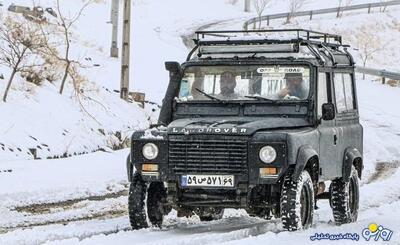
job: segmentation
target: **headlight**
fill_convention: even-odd
[[[144,145],[142,149],[142,153],[145,158],[149,160],[153,160],[154,159],[158,156],[159,150],[157,146],[153,143],[148,143]]]
[[[265,163],[271,163],[275,160],[277,155],[276,151],[273,147],[269,146],[265,146],[260,150],[259,154],[259,158]]]

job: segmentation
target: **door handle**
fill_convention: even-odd
[[[337,145],[337,138],[338,140],[336,133],[334,136],[334,145]]]

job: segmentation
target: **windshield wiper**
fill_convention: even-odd
[[[244,97],[249,98],[265,101],[269,101],[274,102],[277,100],[270,99],[262,96],[252,95],[253,96],[248,95],[250,96],[244,96]]]
[[[215,97],[197,88],[194,89],[196,90],[207,97],[213,100],[217,101],[221,103],[225,103],[225,101]]]

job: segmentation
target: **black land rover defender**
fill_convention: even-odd
[[[329,199],[335,222],[339,224],[354,222],[357,218],[359,202],[359,181],[363,167],[363,131],[359,118],[353,60],[340,36],[300,29],[285,30],[241,31],[197,31],[196,46],[189,54],[186,63],[166,62],[166,68],[170,74],[170,81],[163,103],[158,124],[147,130],[135,132],[132,137],[132,149],[127,161],[127,170],[130,183],[129,200],[129,216],[133,230],[148,227],[148,219],[154,226],[161,226],[164,215],[175,209],[179,216],[198,215],[202,221],[221,219],[225,208],[244,208],[249,215],[269,219],[273,216],[281,219],[284,228],[291,231],[310,227],[318,199]],[[325,181],[331,181],[328,189],[325,185]]]

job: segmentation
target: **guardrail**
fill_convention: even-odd
[[[270,20],[277,19],[281,19],[285,18],[288,20],[293,17],[309,16],[311,21],[314,15],[318,15],[332,13],[337,13],[337,18],[342,12],[349,11],[365,9],[368,9],[368,13],[370,13],[372,8],[384,8],[395,5],[400,5],[400,0],[394,0],[392,1],[374,3],[360,4],[348,6],[322,9],[314,10],[303,11],[292,13],[289,12],[285,13],[281,13],[252,18],[246,21],[243,25],[243,30],[248,30],[249,25],[253,24],[253,29],[256,29],[256,24],[263,21],[267,21],[267,25],[270,25]]]
[[[382,79],[382,84],[385,84],[386,82],[386,78],[398,81],[400,81],[400,73],[388,71],[386,70],[382,70],[370,68],[360,67],[356,67],[356,72],[369,75],[381,77]]]

